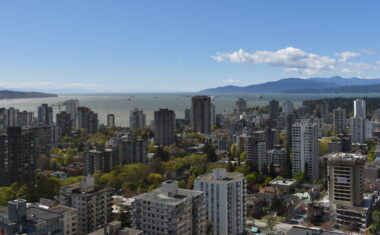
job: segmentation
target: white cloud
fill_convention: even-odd
[[[335,55],[341,57],[339,60],[341,62],[346,62],[348,59],[360,56],[360,53],[345,51],[343,52],[335,53]]]
[[[240,80],[228,79],[229,80],[225,80],[222,82],[232,84],[240,83]]]
[[[325,74],[328,73],[332,74],[341,73],[359,76],[365,76],[365,72],[372,70],[380,70],[380,61],[374,64],[370,64],[358,62],[350,62],[349,59],[360,56],[363,53],[372,53],[372,50],[360,51],[362,53],[346,51],[333,54],[339,58],[324,56],[312,53],[309,53],[297,48],[289,47],[275,51],[261,51],[247,52],[242,49],[240,49],[231,53],[224,53],[219,52],[215,55],[211,56],[215,61],[220,62],[228,61],[233,63],[256,64],[264,64],[283,68],[285,72],[297,73],[301,75]]]
[[[311,53],[307,53],[300,49],[292,47],[287,48],[278,50],[279,51],[257,51],[252,53],[246,52],[242,49],[231,53],[219,53],[211,57],[218,62],[222,62],[228,60],[233,63],[260,64],[267,64],[278,67],[283,67],[287,71],[309,74],[314,74],[323,71],[331,71],[336,69],[337,60],[334,58],[319,55]]]
[[[362,49],[359,51],[365,54],[376,54],[376,52],[372,50],[368,49]]]

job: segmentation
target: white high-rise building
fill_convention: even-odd
[[[366,118],[366,104],[365,100],[359,98],[354,101],[354,117],[362,118]]]
[[[293,156],[292,161],[292,165],[293,175],[298,172],[307,172],[310,180],[315,180],[319,179],[319,156],[318,129],[318,125],[315,123],[295,123],[292,127],[292,154]],[[309,168],[304,169],[306,165]]]
[[[243,234],[245,231],[247,216],[246,199],[247,195],[246,188],[246,181],[244,175],[236,172],[228,172],[223,168],[215,168],[211,173],[198,176],[194,183],[194,189],[196,190],[205,192],[206,215],[206,219],[213,224],[213,235]]]

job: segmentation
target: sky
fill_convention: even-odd
[[[0,2],[0,87],[14,89],[64,91],[116,92],[163,91],[196,91],[212,87],[231,85],[242,86],[261,83],[289,77],[329,77],[338,75],[344,77],[380,78],[380,1],[342,1],[320,0],[316,1],[294,0],[205,0],[79,0],[52,1],[48,0],[13,0]]]

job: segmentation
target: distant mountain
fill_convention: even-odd
[[[311,78],[307,79],[295,78],[287,78],[272,82],[268,82],[260,84],[241,87],[231,85],[222,87],[212,88],[200,91],[202,93],[250,93],[256,94],[269,93],[320,93],[341,92],[355,93],[367,92],[363,90],[370,88],[371,92],[378,92],[375,87],[370,87],[372,86],[380,84],[380,79],[371,79],[349,78],[343,78],[336,76],[338,77],[324,78]]]
[[[9,99],[28,98],[35,98],[52,97],[56,97],[59,95],[46,93],[38,92],[26,92],[16,91],[4,90],[0,90],[0,99]]]
[[[344,86],[363,85],[367,85],[380,84],[380,79],[376,78],[377,79],[370,79],[352,78],[343,78],[339,76],[334,76],[336,77],[326,78],[309,78],[308,80],[318,81],[323,82],[329,82],[334,83],[340,86]]]
[[[333,88],[338,87],[338,85],[330,82],[316,81],[306,79],[294,78],[287,78],[276,81],[272,82],[268,82],[261,84],[247,86],[243,87],[233,86],[232,85],[223,87],[212,88],[201,91],[203,93],[281,93],[285,92],[289,90],[308,89],[312,89],[317,87],[320,88]]]
[[[371,85],[363,85],[345,86],[341,86],[334,88],[314,89],[307,89],[289,90],[284,93],[380,93],[380,84],[373,84]]]

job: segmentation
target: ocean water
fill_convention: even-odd
[[[129,114],[131,109],[138,108],[143,109],[146,115],[148,124],[153,120],[154,112],[161,108],[166,108],[174,110],[177,118],[184,118],[184,110],[191,106],[191,96],[197,94],[183,93],[174,93],[144,94],[140,93],[138,94],[78,94],[72,95],[64,94],[57,97],[47,98],[18,99],[0,100],[0,107],[13,107],[21,110],[34,111],[36,116],[38,106],[44,103],[51,105],[56,105],[68,99],[78,99],[81,106],[86,106],[98,113],[100,123],[106,123],[106,116],[111,113],[115,115],[115,121],[118,126],[129,126]],[[239,98],[246,98],[248,106],[263,106],[268,104],[270,99],[278,99],[280,103],[288,100],[294,102],[295,107],[301,106],[303,100],[323,98],[326,97],[375,97],[380,95],[380,94],[371,94],[264,94],[262,99],[252,98],[255,94],[248,95],[236,94],[230,94],[216,95],[213,100],[217,113],[222,112],[230,112],[234,110],[235,101]],[[59,111],[59,106],[53,106],[54,110],[54,114]],[[63,105],[62,111],[65,109]]]

